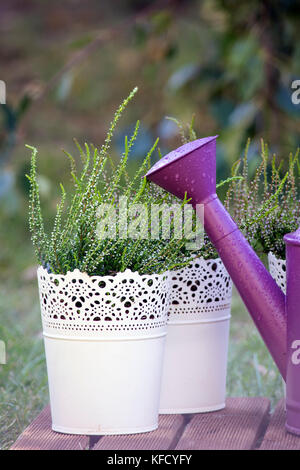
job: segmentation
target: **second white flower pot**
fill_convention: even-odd
[[[128,270],[115,276],[89,276],[77,270],[63,275],[48,274],[41,266],[38,273],[41,309],[48,375],[53,430],[64,433],[97,435],[139,433],[153,430],[157,428],[162,365],[167,324],[169,285],[169,274],[159,275],[142,275]]]
[[[277,284],[282,290],[285,295],[286,291],[286,261],[278,258],[271,252],[268,253],[268,258],[269,270],[271,275],[276,282]]]
[[[171,286],[170,307],[160,402],[160,414],[207,412],[225,408],[227,357],[229,334],[232,282],[221,260],[207,260],[196,258],[190,266],[171,273]]]
[[[286,261],[276,257],[272,252],[268,252],[268,260],[269,270],[271,275],[283,292],[285,295],[286,293]],[[284,380],[282,379],[283,388],[284,396],[286,396],[286,385]]]

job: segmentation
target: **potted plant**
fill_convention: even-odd
[[[248,178],[249,170],[247,155],[249,143],[248,143],[243,161],[243,168],[240,172],[240,160],[234,165],[233,174],[243,176],[243,181],[233,181],[229,189],[226,200],[227,209],[231,211],[234,218],[244,230],[246,236],[251,244],[260,256],[267,256],[268,260],[270,273],[284,293],[286,289],[285,245],[283,238],[285,234],[293,232],[299,227],[300,219],[299,186],[300,177],[299,148],[295,154],[289,156],[287,171],[282,175],[283,160],[279,161],[275,155],[270,156],[267,145],[261,140],[261,159],[252,178]]]
[[[71,163],[71,173],[74,184],[73,194],[69,200],[62,185],[62,199],[58,205],[52,233],[48,235],[45,231],[40,202],[36,168],[36,149],[31,147],[32,152],[30,176],[30,211],[29,220],[33,243],[39,261],[38,276],[41,310],[48,376],[53,430],[60,432],[80,434],[121,434],[151,431],[157,427],[161,373],[167,322],[169,295],[169,277],[168,270],[181,265],[180,244],[171,237],[167,240],[154,240],[147,238],[128,236],[124,214],[124,206],[120,209],[118,195],[126,198],[129,212],[133,209],[132,225],[136,227],[142,218],[135,205],[148,199],[146,179],[142,179],[157,142],[153,146],[133,178],[129,178],[126,168],[129,154],[138,134],[138,123],[130,139],[125,138],[125,150],[118,165],[114,164],[109,152],[112,135],[122,112],[135,93],[136,88],[121,105],[115,115],[104,143],[100,149],[86,144],[84,148],[78,145],[82,161],[81,171],[77,170],[74,157],[67,153]],[[149,225],[145,222],[140,230],[148,230]],[[108,162],[112,165],[109,171]]]
[[[221,260],[207,236],[203,233],[203,243],[201,247],[195,247],[190,255],[192,259],[188,265],[176,270],[171,270],[171,288],[168,324],[168,329],[163,370],[160,403],[160,413],[193,413],[214,411],[225,407],[227,360],[232,290],[232,282]],[[183,144],[197,138],[193,129],[193,119],[188,128],[187,136],[183,126],[175,119],[180,131]],[[181,252],[186,256],[185,245]],[[221,182],[219,187],[225,183]]]

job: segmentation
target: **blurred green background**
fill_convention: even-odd
[[[27,225],[28,187],[24,174],[28,171],[30,155],[24,147],[26,142],[39,148],[39,181],[47,218],[51,218],[57,202],[59,181],[68,181],[69,165],[61,150],[76,151],[72,138],[101,145],[115,108],[134,86],[139,86],[139,93],[123,117],[114,141],[113,156],[118,159],[125,138],[137,119],[141,120],[142,128],[131,163],[135,167],[158,135],[161,151],[166,152],[180,144],[177,128],[165,116],[172,116],[187,123],[195,112],[195,128],[199,137],[218,134],[218,179],[229,177],[231,164],[240,157],[248,137],[252,139],[249,152],[250,167],[254,168],[257,160],[261,136],[269,143],[271,151],[284,158],[300,144],[299,131],[300,106],[292,103],[291,83],[300,76],[300,4],[297,0],[259,1],[208,0],[162,1],[85,1],[2,0],[0,4],[0,79],[7,84],[7,105],[0,105],[0,337],[7,344],[7,365],[0,367],[0,448],[6,448],[29,421],[47,401],[47,383],[35,275],[35,262]],[[229,395],[268,395],[275,401],[282,393],[281,380],[239,298],[235,292],[229,357],[228,390]]]

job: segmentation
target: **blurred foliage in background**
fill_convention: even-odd
[[[7,104],[0,107],[0,217],[10,238],[4,237],[0,259],[0,268],[8,267],[14,254],[14,232],[17,227],[17,240],[21,230],[28,241],[26,218],[28,187],[24,174],[28,172],[29,154],[24,148],[25,143],[33,144],[40,149],[40,188],[45,201],[55,199],[58,183],[69,170],[61,149],[73,150],[72,138],[100,144],[110,121],[113,110],[133,86],[139,85],[139,95],[121,123],[114,145],[115,159],[121,152],[125,136],[132,128],[137,118],[142,120],[141,132],[132,157],[132,166],[136,166],[155,138],[159,135],[161,151],[165,152],[180,144],[176,125],[164,117],[170,114],[185,123],[195,112],[195,126],[198,136],[219,134],[218,155],[218,178],[229,176],[229,168],[240,155],[248,137],[252,138],[249,153],[250,168],[255,166],[260,136],[270,143],[270,149],[284,158],[299,145],[299,126],[300,106],[291,102],[291,82],[299,76],[300,43],[297,34],[300,29],[300,4],[295,0],[236,2],[232,0],[138,1],[134,0],[107,2],[70,0],[66,1],[11,0],[0,3],[0,79],[5,81],[7,89]]]
[[[135,85],[139,86],[139,93],[122,120],[114,141],[114,159],[118,158],[123,148],[124,136],[131,131],[137,119],[141,120],[141,132],[130,162],[133,171],[158,135],[162,154],[181,144],[176,124],[164,117],[171,116],[188,123],[195,112],[195,129],[198,137],[218,134],[218,180],[230,176],[230,167],[242,154],[247,138],[252,137],[248,154],[250,174],[259,158],[259,141],[262,136],[269,144],[270,150],[285,158],[299,146],[299,126],[300,106],[292,103],[291,81],[300,78],[300,2],[296,0],[239,0],[168,0],[154,1],[140,0],[88,1],[72,0],[0,0],[0,79],[6,82],[7,104],[0,106],[0,337],[7,342],[8,363],[1,372],[5,389],[0,387],[2,410],[0,445],[7,447],[46,401],[45,372],[41,338],[33,253],[27,223],[28,201],[28,182],[23,175],[29,172],[30,153],[23,145],[30,144],[39,148],[39,180],[42,202],[48,209],[48,217],[54,213],[59,197],[59,182],[68,178],[69,164],[61,149],[74,152],[73,138],[101,145],[114,111],[122,100]],[[253,326],[245,327],[248,318],[238,298],[234,297],[233,311],[234,315],[229,365],[229,393],[234,395],[245,394],[263,394],[277,398],[280,393],[280,378]]]
[[[18,210],[28,189],[23,175],[28,165],[29,157],[24,148],[24,141],[38,146],[44,156],[41,166],[41,186],[46,196],[67,168],[60,147],[71,148],[73,137],[99,144],[107,128],[112,111],[134,85],[139,85],[140,93],[116,139],[115,145],[116,155],[120,152],[124,137],[136,119],[141,118],[143,129],[133,158],[139,159],[158,134],[162,151],[168,150],[179,143],[176,126],[163,118],[169,114],[187,122],[195,112],[197,135],[219,134],[218,157],[218,174],[223,177],[229,173],[229,168],[240,155],[248,136],[252,138],[249,157],[254,159],[262,136],[270,145],[271,150],[285,156],[299,145],[299,126],[300,106],[291,102],[291,82],[300,75],[300,43],[297,34],[300,29],[300,4],[297,0],[261,1],[208,0],[162,1],[154,2],[133,0],[108,2],[69,0],[62,2],[55,0],[50,3],[37,0],[13,0],[0,2],[1,43],[0,48],[0,78],[7,83],[7,105],[0,105],[0,159],[1,163],[0,192],[2,211],[10,213]]]
[[[28,197],[28,184],[23,176],[29,165],[29,154],[24,148],[25,143],[33,144],[40,149],[40,187],[44,201],[52,200],[49,213],[55,208],[58,183],[69,170],[61,149],[73,150],[72,138],[100,145],[111,118],[112,111],[133,86],[139,86],[139,95],[122,122],[114,143],[115,159],[120,155],[125,136],[138,118],[142,121],[141,132],[130,163],[135,167],[156,137],[160,137],[162,154],[180,143],[176,125],[164,116],[171,115],[185,123],[195,114],[195,126],[198,136],[219,134],[218,155],[218,178],[228,177],[231,165],[240,156],[248,137],[252,139],[248,154],[250,169],[254,167],[258,157],[259,139],[263,136],[270,148],[284,158],[299,145],[299,126],[300,106],[291,102],[291,82],[300,76],[300,43],[297,34],[300,29],[300,3],[295,0],[236,2],[232,0],[138,1],[134,0],[107,2],[73,0],[45,2],[37,0],[9,0],[0,3],[0,79],[5,81],[7,89],[7,105],[0,105],[0,220],[6,227],[0,257],[0,268],[9,267],[15,253],[14,232],[18,241],[21,231],[28,242],[26,216]],[[31,248],[27,252],[32,257]]]

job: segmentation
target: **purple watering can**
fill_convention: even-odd
[[[216,136],[196,140],[186,144],[171,152],[154,165],[147,174],[147,178],[181,199],[186,195],[197,210],[197,204],[204,204],[204,228],[219,254],[225,266],[240,294],[261,335],[284,379],[288,370],[290,376],[295,378],[295,370],[297,366],[290,362],[290,354],[288,354],[289,364],[287,368],[287,317],[285,309],[285,296],[247,241],[218,198],[216,192]],[[299,229],[295,234],[287,235],[285,239],[287,246],[287,280],[288,284],[287,299],[287,315],[293,317],[297,328],[293,334],[288,333],[288,352],[291,348],[291,342],[299,340],[299,365],[300,363],[300,235]],[[298,397],[294,396],[293,401],[298,403],[297,416],[298,427],[300,432],[300,370],[297,377],[298,391]],[[294,382],[290,389],[296,388]],[[289,396],[289,385],[287,391]]]

